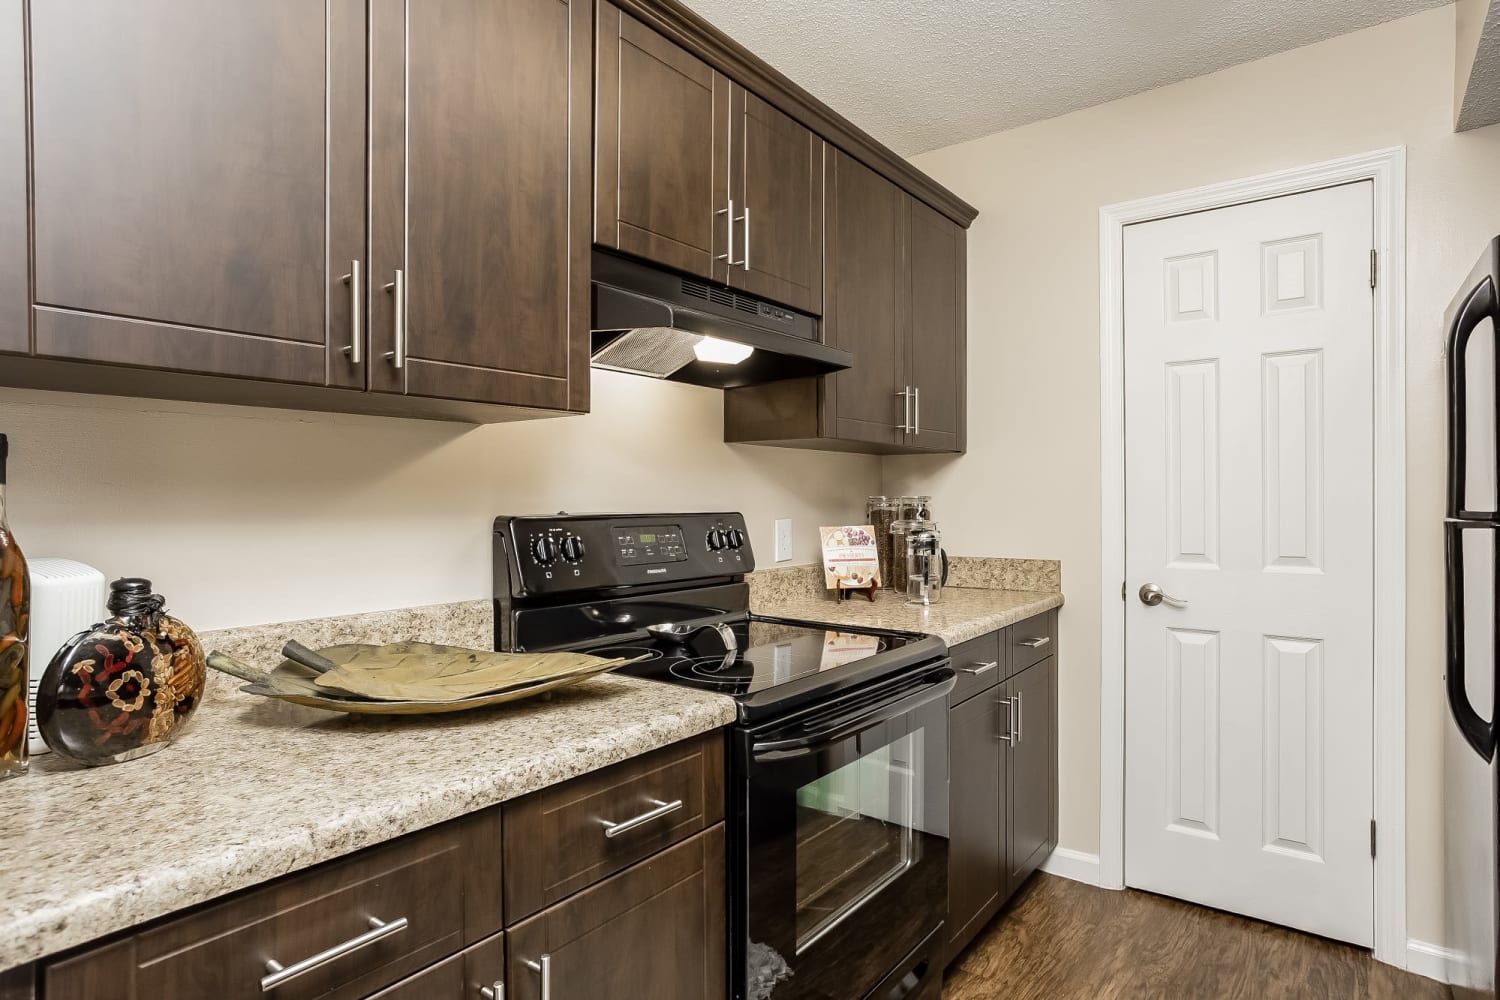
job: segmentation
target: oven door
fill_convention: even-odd
[[[880,983],[941,924],[946,910],[948,797],[946,697],[956,677],[945,661],[927,669],[849,693],[831,702],[739,734],[740,790],[737,805],[734,913],[731,924],[737,1000],[846,1000],[863,997]]]

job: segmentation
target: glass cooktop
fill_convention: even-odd
[[[916,639],[899,635],[853,632],[768,620],[731,623],[740,649],[728,654],[718,633],[712,628],[700,630],[684,642],[663,639],[587,649],[593,655],[647,656],[643,661],[623,666],[620,672],[650,679],[704,688],[731,695],[748,695],[842,668],[877,655],[906,646]]]

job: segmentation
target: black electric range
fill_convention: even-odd
[[[727,695],[738,705],[738,720],[728,734],[729,974],[734,1000],[833,1000],[915,995],[941,975],[941,931],[947,896],[947,696],[955,677],[941,639],[911,633],[838,627],[750,614],[747,575],[755,566],[743,517],[735,513],[498,517],[494,534],[496,649],[533,651],[563,649],[640,657],[621,672]]]

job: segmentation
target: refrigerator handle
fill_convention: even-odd
[[[1486,276],[1469,294],[1454,315],[1447,342],[1449,384],[1448,389],[1448,482],[1447,517],[1465,519],[1493,517],[1497,511],[1472,512],[1464,508],[1467,477],[1467,453],[1465,448],[1467,433],[1467,346],[1472,334],[1484,320],[1497,316],[1497,292],[1493,279]],[[1500,399],[1500,386],[1497,386],[1497,399]],[[1493,459],[1500,463],[1500,454]]]
[[[1464,525],[1450,522],[1445,525],[1445,548],[1447,603],[1447,654],[1446,691],[1450,709],[1461,733],[1476,752],[1488,762],[1493,760],[1496,747],[1496,729],[1493,721],[1487,722],[1471,707],[1466,688],[1465,665],[1465,610],[1463,540]],[[1475,528],[1491,532],[1493,546],[1496,527]],[[1500,576],[1500,561],[1496,561],[1496,573]],[[1497,643],[1496,656],[1500,658],[1500,643]],[[1491,719],[1496,718],[1492,707]]]

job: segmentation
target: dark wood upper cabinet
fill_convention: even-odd
[[[608,2],[598,4],[597,95],[594,238],[596,243],[703,277],[723,280],[729,251],[728,180],[729,81],[704,62]]]
[[[839,149],[825,147],[825,206],[822,333],[825,342],[853,354],[852,368],[824,377],[730,390],[725,394],[725,437],[727,441],[880,453],[961,452],[966,448],[966,233],[963,227],[908,194],[881,175]]]
[[[911,325],[908,340],[910,382],[913,394],[913,418],[906,435],[906,445],[916,449],[940,451],[964,450],[966,399],[965,331],[966,303],[966,235],[960,226],[921,202],[912,199],[910,233],[910,279]]]
[[[587,407],[589,291],[588,236],[589,170],[591,11],[586,0],[454,0],[440,4],[408,4],[401,0],[378,0],[371,4],[371,224],[370,387],[377,391],[555,409]]]
[[[1057,796],[1056,659],[1055,655],[1021,671],[1006,683],[1004,693],[1014,704],[1014,730],[1009,752],[1008,862],[1010,890],[1014,890],[1048,858],[1057,841]]]
[[[822,313],[823,301],[824,142],[811,131],[749,91],[734,86],[731,96],[730,168],[736,218],[734,255],[728,263],[727,284],[812,314]]]
[[[24,59],[24,14],[22,0],[3,0],[0,4],[0,351],[26,352],[29,348],[29,275],[28,271]]]
[[[907,238],[910,216],[909,197],[894,184],[837,149],[827,159],[826,287],[823,326],[824,342],[854,354],[854,366],[824,379],[824,432],[837,439],[889,446],[903,444],[909,415],[906,334],[910,302],[907,293]]]
[[[348,345],[351,328],[350,262],[364,257],[365,14],[362,0],[202,3],[189,0],[78,0],[31,5],[30,18],[33,124],[34,258],[36,352],[42,356],[290,382],[363,386],[363,373],[338,347]],[[10,173],[0,165],[0,204]]]
[[[544,997],[606,997],[612,1000],[702,1000],[727,996],[724,826],[717,825],[508,929],[508,1000],[540,1000]],[[545,954],[549,989],[543,991],[541,961]]]

